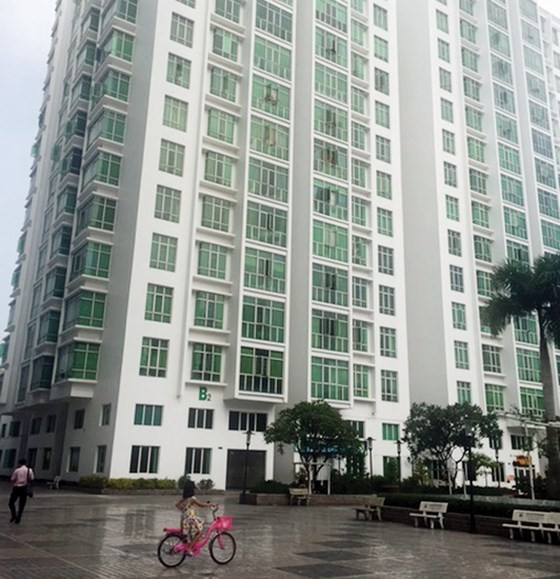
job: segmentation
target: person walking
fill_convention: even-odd
[[[8,504],[10,509],[11,515],[10,523],[14,523],[19,524],[27,501],[28,493],[28,486],[34,478],[33,471],[27,465],[27,461],[23,458],[18,461],[18,467],[15,468],[10,479],[12,483],[12,490]],[[16,513],[15,503],[18,502],[18,509]]]

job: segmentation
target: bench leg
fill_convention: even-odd
[[[418,518],[416,517],[414,517],[414,526],[417,527],[418,527]]]

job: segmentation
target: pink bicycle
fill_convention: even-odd
[[[228,531],[232,526],[232,516],[217,516],[213,510],[214,520],[207,530],[206,534],[193,545],[191,550],[187,553],[187,547],[190,542],[190,537],[177,528],[164,528],[165,535],[158,545],[158,558],[162,565],[169,568],[176,567],[182,563],[188,554],[193,557],[198,555],[202,548],[209,542],[209,549],[210,555],[214,562],[221,565],[227,564],[234,558],[236,551],[236,543],[234,538]]]

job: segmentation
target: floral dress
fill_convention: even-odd
[[[202,530],[203,526],[203,520],[196,513],[193,502],[189,499],[186,499],[179,504],[179,508],[181,511],[181,527],[183,532],[187,535],[194,536]]]

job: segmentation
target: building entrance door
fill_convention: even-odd
[[[247,454],[247,487],[248,489],[253,485],[265,479],[265,471],[266,451],[250,451],[229,449],[228,452],[227,465],[226,490],[242,490],[245,470],[245,458]]]

